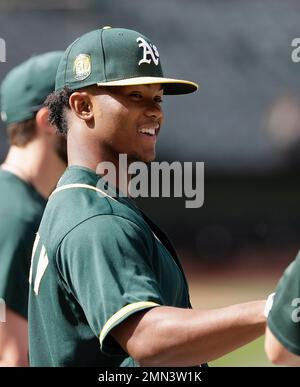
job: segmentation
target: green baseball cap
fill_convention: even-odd
[[[198,87],[196,83],[184,80],[169,78],[164,77],[157,48],[148,38],[136,31],[120,28],[104,27],[85,34],[76,40],[68,47],[63,56],[59,65],[57,73],[55,90],[58,91],[62,90],[64,86],[74,90],[96,84],[99,86],[122,86],[152,84],[163,84],[164,94],[186,94],[196,91]]]
[[[32,118],[37,111],[42,107],[47,96],[54,91],[55,85],[55,78],[59,62],[63,53],[62,51],[54,51],[34,56],[12,69],[6,76],[3,81],[0,88],[1,108],[1,117],[3,122],[8,125],[12,123],[17,123]]]

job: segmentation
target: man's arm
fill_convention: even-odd
[[[285,348],[277,339],[273,334],[267,326],[266,330],[265,343],[265,349],[268,359],[273,363],[277,365],[300,366],[300,357],[292,353]]]
[[[6,322],[0,322],[0,366],[28,366],[28,333],[27,329],[28,324],[26,319],[13,311],[7,307],[6,312]]]
[[[255,339],[264,333],[265,327],[265,318],[263,312],[266,301],[255,301],[213,310],[203,310],[185,309],[161,306],[134,314],[112,330],[111,334],[124,350],[142,366],[191,366],[211,361]]]

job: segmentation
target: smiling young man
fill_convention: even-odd
[[[105,182],[103,177],[96,173],[99,163],[109,162],[114,164],[121,180],[128,173],[119,169],[119,154],[127,154],[129,164],[136,160],[146,162],[154,161],[156,140],[163,121],[162,94],[182,94],[194,92],[198,86],[192,82],[163,77],[158,50],[149,39],[135,31],[108,27],[85,34],[68,47],[59,66],[56,81],[56,92],[49,96],[46,103],[51,112],[50,119],[62,133],[67,133],[69,167],[59,182],[47,205],[34,246],[30,278],[29,324],[30,360],[32,366],[193,366],[212,360],[256,338],[264,332],[265,320],[263,313],[265,301],[256,301],[215,310],[191,310],[187,282],[175,251],[167,237],[118,187]]]

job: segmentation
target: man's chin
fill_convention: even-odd
[[[137,159],[133,160],[130,162],[128,163],[130,164],[134,162],[138,162],[146,164],[149,164],[155,160],[155,158],[147,159],[149,158],[135,158]]]
[[[131,162],[142,162],[147,164],[150,163],[155,160],[155,158],[156,156],[154,152],[153,154],[143,154],[133,155],[132,157],[128,157],[128,158],[130,161]]]

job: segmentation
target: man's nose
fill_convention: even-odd
[[[152,117],[158,120],[162,120],[163,118],[163,113],[162,109],[160,105],[156,103],[149,103],[145,108],[145,115],[148,117]]]

